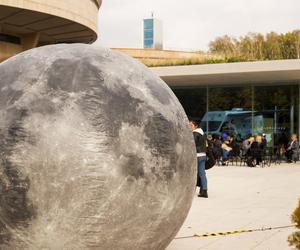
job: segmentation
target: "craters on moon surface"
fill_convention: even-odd
[[[165,248],[177,233],[189,210],[195,187],[196,158],[193,139],[185,113],[177,99],[165,83],[137,61],[119,53],[98,46],[77,44],[67,45],[61,44],[34,49],[14,57],[0,64],[0,231],[0,249],[5,250],[58,250],[121,249],[159,250]]]

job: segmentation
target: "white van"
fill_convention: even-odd
[[[240,135],[243,139],[247,137],[248,134],[258,134],[263,133],[264,124],[263,123],[263,115],[255,111],[245,111],[242,109],[233,109],[229,111],[211,111],[206,113],[203,117],[201,121],[200,126],[206,133],[211,134],[221,134],[221,132],[231,133],[235,135],[241,134]]]

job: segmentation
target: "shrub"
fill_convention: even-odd
[[[297,247],[295,248],[300,250],[300,231],[293,233],[289,238],[288,240],[291,246],[293,246]],[[299,230],[300,228],[300,200],[299,198],[299,203],[298,207],[294,212],[292,216],[292,221],[296,223],[296,226]]]

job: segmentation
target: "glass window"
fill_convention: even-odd
[[[224,132],[228,134],[232,134],[239,137],[246,138],[248,134],[252,133],[253,131],[252,117],[258,114],[253,114],[252,109],[252,91],[251,87],[210,87],[208,93],[209,93],[208,100],[208,110],[207,114],[203,117],[202,121],[202,125],[208,133],[215,134],[215,133],[220,134]]]
[[[263,129],[267,135],[272,145],[276,144],[277,146],[280,141],[285,141],[286,144],[289,139],[291,133],[298,132],[299,94],[298,85],[282,85],[278,86],[258,86],[254,88],[254,109],[259,110],[262,114],[264,118]]]
[[[0,33],[0,41],[10,43],[17,44],[21,44],[21,39],[18,37],[5,34]]]
[[[152,39],[153,41],[153,30],[145,30],[144,33],[144,39]]]
[[[154,27],[153,23],[153,19],[145,19],[144,22],[144,29],[152,29],[153,31],[153,25]]]
[[[234,109],[239,110],[237,109],[251,111],[252,105],[251,100],[252,102],[252,98],[251,87],[211,87],[213,88],[209,88],[209,111],[230,110]]]
[[[205,115],[207,106],[206,105],[206,88],[187,89],[179,88],[174,88],[173,91],[181,103],[186,113],[189,118],[198,121],[199,123],[204,115]]]
[[[220,134],[224,132],[244,139],[249,135],[266,134],[267,140],[269,146],[276,146],[282,142],[287,143],[291,133],[298,133],[299,129],[299,85],[283,84],[276,86],[253,86],[219,87],[199,88],[173,88],[174,93],[178,98],[190,119],[193,119],[199,122],[202,129],[208,133],[212,134],[216,133]]]
[[[209,130],[208,129],[208,128],[213,131],[215,131],[219,129],[222,124],[222,121],[212,121],[202,120],[200,124],[200,127],[205,131]]]
[[[152,48],[153,46],[153,39],[145,39],[144,42],[144,47],[147,48]]]

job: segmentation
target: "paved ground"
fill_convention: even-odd
[[[215,167],[207,172],[209,184],[209,199],[195,197],[192,207],[188,216],[177,237],[193,235],[195,233],[222,232],[257,228],[282,226],[291,224],[290,216],[297,206],[298,198],[300,198],[300,164],[282,164],[279,166],[274,166],[267,168],[227,167]],[[291,249],[288,244],[287,239],[290,234],[296,229],[289,227],[288,229],[232,235],[216,237],[202,238],[176,239],[172,241],[167,250],[237,250],[280,250]]]

